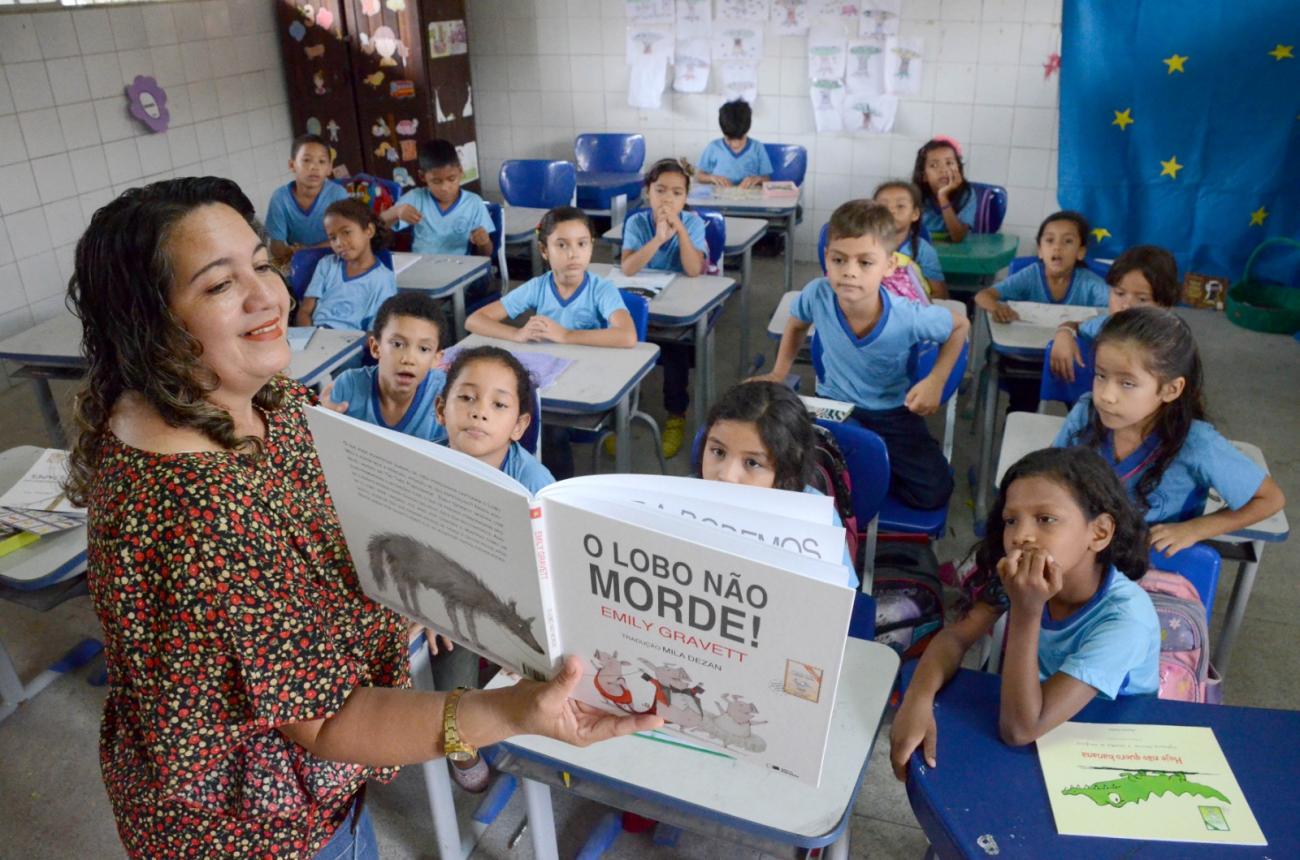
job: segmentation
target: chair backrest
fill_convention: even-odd
[[[648,306],[649,302],[645,297],[625,289],[619,289],[622,298],[636,329],[638,342],[644,342],[647,336],[649,315]]]
[[[1008,265],[1008,274],[1013,274],[1039,261],[1037,256],[1027,256],[1014,257]],[[1110,263],[1091,258],[1085,258],[1083,265],[1103,279],[1108,275],[1110,268]]]
[[[1157,570],[1178,573],[1192,583],[1205,606],[1207,623],[1211,615],[1221,568],[1221,558],[1218,552],[1209,546],[1197,543],[1170,556],[1152,549],[1149,556],[1149,566]]]
[[[853,421],[836,422],[819,420],[815,422],[831,433],[844,456],[852,485],[852,497],[854,513],[860,528],[864,530],[877,515],[887,496],[890,480],[889,456],[881,436]]]
[[[492,249],[489,259],[495,262],[496,252],[501,246],[504,229],[504,219],[503,210],[500,204],[489,201],[484,202],[493,226],[489,234],[492,242]],[[471,254],[475,253],[473,242],[467,242],[467,253]]]
[[[394,262],[391,249],[383,248],[374,252],[377,260],[391,271],[394,269]]]
[[[532,404],[530,410],[530,422],[519,441],[520,445],[531,454],[538,457],[541,432],[542,412],[540,394],[536,387],[534,387]]]
[[[1094,355],[1092,339],[1080,335],[1077,341],[1084,367],[1074,366],[1074,381],[1070,382],[1055,375],[1051,369],[1051,349],[1044,352],[1039,395],[1040,401],[1059,401],[1071,408],[1083,394],[1091,391],[1094,373]]]
[[[771,178],[774,181],[791,181],[798,185],[802,185],[805,177],[807,166],[807,149],[800,145],[773,143],[765,143],[764,145],[773,167]]]
[[[513,159],[503,162],[499,172],[499,183],[502,194],[509,205],[516,206],[549,209],[559,206],[572,204],[576,190],[576,171],[572,162],[538,159]]]
[[[997,233],[1005,217],[1007,206],[1007,190],[1001,186],[983,183],[971,182],[969,184],[975,197],[976,211],[973,229],[975,233]]]
[[[392,206],[401,195],[401,186],[393,180],[368,174],[360,173],[347,178],[345,187],[349,194],[369,206],[374,213],[378,214]]]
[[[574,146],[575,163],[579,171],[588,172],[636,173],[641,171],[646,155],[645,135],[637,133],[585,133],[576,136]]]
[[[320,260],[333,252],[327,247],[320,248],[307,248],[294,252],[289,265],[289,280],[292,296],[297,301],[301,301],[306,289],[310,284],[312,276]],[[391,255],[388,262],[391,269]]]

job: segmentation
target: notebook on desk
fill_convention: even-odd
[[[812,396],[799,395],[808,412],[816,419],[838,422],[843,422],[851,415],[854,408],[853,403]]]
[[[394,275],[398,275],[411,266],[418,262],[421,255],[407,252],[392,252],[393,268]]]
[[[643,270],[634,275],[628,275],[617,269],[612,269],[607,277],[621,290],[626,290],[649,299],[656,297],[674,280],[676,274],[672,272],[649,270]]]

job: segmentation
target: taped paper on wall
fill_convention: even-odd
[[[846,47],[847,41],[842,31],[834,26],[818,25],[812,29],[808,39],[808,72],[810,80],[838,80],[844,78],[846,63]]]
[[[678,40],[699,36],[708,36],[711,30],[711,0],[676,0],[676,21],[675,32]]]
[[[923,39],[918,37],[903,38],[891,37],[887,40],[886,55],[886,90],[889,94],[914,96],[920,94],[923,68]]]
[[[672,62],[674,47],[673,31],[671,26],[661,25],[636,24],[627,26],[626,61],[630,65],[641,59],[649,57],[660,57],[665,63]]]
[[[897,35],[899,31],[901,0],[862,0],[860,7],[859,36],[874,36]]]
[[[720,91],[723,103],[741,98],[753,106],[756,101],[758,88],[756,63],[738,62],[717,63],[721,80]]]
[[[819,133],[824,132],[841,131],[843,127],[843,106],[845,93],[842,81],[836,80],[816,80],[810,88],[810,92],[816,128]]]
[[[892,130],[897,110],[898,98],[891,95],[856,93],[849,92],[845,95],[843,117],[845,131],[884,134]]]
[[[668,59],[662,55],[651,54],[643,56],[638,56],[629,68],[628,103],[630,107],[645,109],[659,109],[662,104],[662,97],[666,83]]]
[[[641,24],[672,24],[674,20],[674,0],[625,0],[627,20]]]
[[[848,90],[856,94],[879,95],[885,93],[885,57],[886,43],[883,37],[869,37],[849,40],[847,48],[845,83]]]
[[[757,63],[763,56],[764,21],[760,19],[744,20],[720,20],[714,23],[712,34],[712,57],[715,62],[734,61],[742,61]]]
[[[699,93],[707,90],[710,65],[710,45],[708,37],[694,37],[685,39],[679,38],[676,43],[674,65],[675,70],[674,90],[683,93]]]
[[[802,35],[808,32],[810,21],[808,0],[773,0],[771,12],[771,21],[774,34],[780,36],[793,36]]]

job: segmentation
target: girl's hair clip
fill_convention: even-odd
[[[958,141],[953,137],[944,135],[934,136],[933,140],[944,143],[952,147],[958,156],[962,156],[962,150]]]

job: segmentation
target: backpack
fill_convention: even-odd
[[[1209,660],[1208,627],[1204,605],[1192,583],[1179,574],[1151,569],[1137,583],[1149,594],[1160,623],[1161,651],[1159,662],[1159,699],[1218,704],[1222,701],[1221,679]]]
[[[814,424],[816,442],[813,452],[813,487],[833,499],[834,507],[844,526],[849,554],[857,569],[862,570],[858,560],[858,543],[859,529],[852,502],[852,484],[845,458],[829,430]]]
[[[919,657],[944,623],[943,593],[938,562],[930,543],[886,542],[878,546],[875,560],[873,592],[876,602],[876,640],[896,650],[904,660]]]

